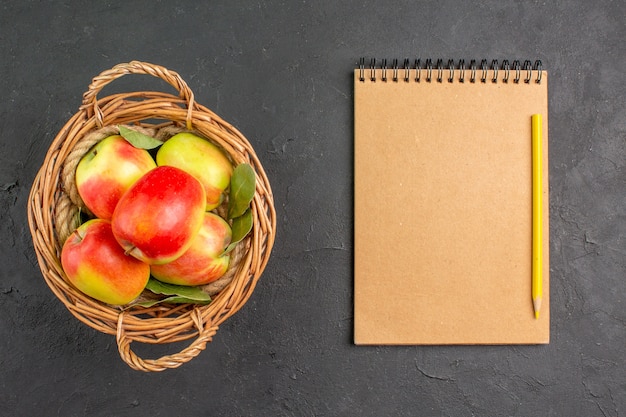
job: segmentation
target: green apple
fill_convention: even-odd
[[[93,219],[84,223],[71,234],[63,245],[61,256],[62,267],[69,281],[80,291],[102,302],[115,305],[124,305],[138,297],[145,287],[150,276],[150,266],[145,263],[125,254],[123,249],[114,238],[110,221],[102,219]]]
[[[212,210],[220,205],[223,199],[223,192],[228,188],[233,170],[233,166],[228,158],[220,148],[209,141],[192,133],[184,132],[175,135],[165,142],[158,151],[156,157],[156,163],[160,166],[173,166],[181,169],[195,176],[205,188],[206,198],[206,211]]]
[[[191,286],[208,284],[218,279],[227,271],[230,259],[229,255],[224,255],[224,249],[231,243],[232,232],[229,224],[217,214],[206,212],[202,226],[191,246],[182,256],[172,262],[160,265],[151,265],[151,272],[153,277],[163,282],[173,284]]]
[[[147,150],[135,148],[120,135],[112,135],[99,142],[82,158],[77,166],[75,177],[77,190],[86,206],[96,217],[110,220],[117,204],[123,194],[143,175],[156,167],[156,163]]]
[[[115,238],[126,252],[149,264],[157,264],[170,262],[182,255],[191,245],[192,241],[202,226],[206,199],[204,188],[195,177],[178,168],[167,166],[160,166],[150,171],[138,180],[122,197],[116,207],[112,217],[112,227]]]

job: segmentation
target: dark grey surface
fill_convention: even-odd
[[[159,416],[182,415],[248,416],[617,416],[626,415],[626,150],[626,3],[622,1],[479,1],[474,2],[270,1],[247,2],[217,1],[56,2],[6,1],[0,2],[0,266],[0,416]],[[360,56],[386,58],[541,59],[550,74],[551,342],[548,346],[360,347],[352,345],[352,149],[352,71]],[[26,221],[26,207],[30,185],[55,134],[78,107],[91,78],[114,64],[135,59],[157,63],[180,73],[195,93],[197,100],[237,126],[251,140],[272,182],[278,216],[277,240],[270,263],[249,303],[221,327],[213,343],[197,358],[178,369],[156,374],[133,372],[119,359],[114,338],[80,324],[48,290],[37,265]],[[164,88],[140,77],[110,88],[122,90],[133,83]],[[137,348],[148,357],[169,352]]]

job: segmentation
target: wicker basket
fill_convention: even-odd
[[[116,336],[120,356],[133,369],[144,371],[159,371],[180,366],[197,356],[212,339],[221,323],[240,309],[250,297],[269,259],[274,240],[276,217],[270,185],[263,169],[251,145],[241,133],[214,113],[194,101],[194,94],[178,74],[165,68],[149,63],[134,61],[117,65],[95,77],[83,97],[82,105],[77,113],[65,124],[52,143],[31,188],[28,209],[28,219],[36,253],[42,273],[49,287],[75,317],[96,330]],[[206,289],[214,295],[209,305],[182,304],[163,304],[148,308],[136,306],[124,308],[108,305],[86,296],[68,283],[60,263],[60,254],[63,242],[76,226],[76,216],[82,208],[73,183],[74,171],[78,160],[95,142],[116,131],[120,123],[146,130],[164,140],[182,130],[191,131],[210,139],[224,149],[234,163],[248,163],[255,169],[257,180],[256,193],[251,205],[253,220],[252,231],[238,246],[231,258],[231,265],[225,277]],[[97,98],[98,93],[110,82],[127,74],[146,74],[162,79],[179,91],[179,96],[154,91],[126,93]],[[167,344],[193,339],[192,343],[179,352],[154,359],[143,359],[130,349],[130,343]]]

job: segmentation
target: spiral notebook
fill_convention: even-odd
[[[379,61],[362,59],[354,74],[354,172],[355,176],[354,330],[354,343],[370,345],[549,344],[550,301],[549,296],[548,122],[548,77],[540,62],[457,61],[429,60]],[[532,240],[532,181],[531,118],[532,114],[543,114],[543,174],[543,301],[539,318],[534,315],[531,294]]]

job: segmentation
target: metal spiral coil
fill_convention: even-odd
[[[537,60],[533,63],[529,60],[524,60],[522,65],[519,60],[514,60],[511,65],[507,59],[503,60],[501,64],[496,58],[490,62],[483,58],[478,66],[476,60],[472,58],[468,68],[463,58],[456,63],[453,59],[448,59],[446,66],[443,59],[437,59],[434,64],[431,58],[426,59],[423,66],[421,59],[417,58],[411,63],[410,58],[405,58],[401,67],[397,58],[391,60],[390,66],[387,59],[382,59],[379,66],[375,58],[371,58],[369,65],[369,80],[374,83],[379,79],[384,82],[390,81],[397,82],[401,80],[407,83],[411,81],[411,71],[414,71],[415,75],[412,80],[418,83],[423,80],[429,83],[435,81],[439,83],[447,82],[452,83],[456,81],[463,83],[468,79],[470,83],[480,82],[487,83],[489,71],[493,72],[490,81],[494,83],[502,82],[507,83],[511,81],[517,84],[522,82],[527,84],[534,80],[539,85],[542,81],[542,60]],[[366,57],[361,57],[359,63],[359,81],[365,82]],[[499,70],[505,75],[499,78]],[[422,70],[426,72],[422,79]],[[469,72],[468,78],[465,73]]]

